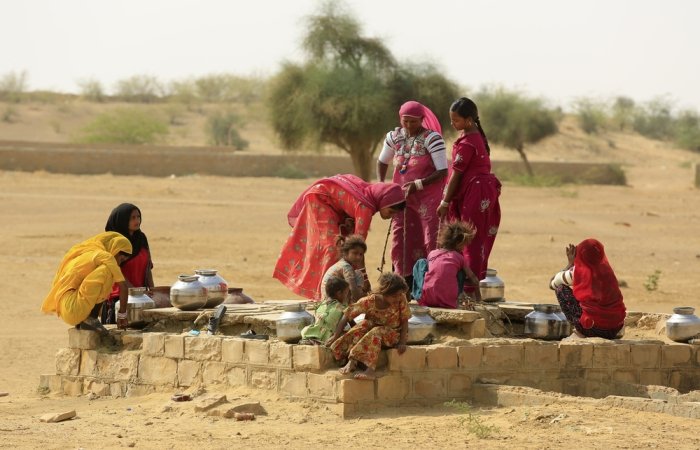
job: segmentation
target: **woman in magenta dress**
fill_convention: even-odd
[[[401,186],[393,183],[369,183],[353,175],[337,175],[317,181],[299,196],[288,214],[288,223],[294,228],[282,249],[272,275],[295,293],[308,299],[321,300],[320,286],[323,275],[340,257],[336,243],[338,235],[358,234],[366,239],[373,215],[378,211],[383,219],[388,219],[404,208],[406,203]]]
[[[403,214],[397,214],[392,221],[393,238],[391,254],[394,271],[406,278],[411,285],[413,266],[418,259],[425,258],[430,251],[436,248],[436,242],[439,225],[439,219],[436,213],[443,191],[447,169],[447,163],[445,143],[441,135],[441,127],[436,117],[430,109],[415,101],[408,101],[400,108],[399,117],[401,126],[387,133],[383,148],[378,158],[378,180],[384,181],[389,164],[393,158],[394,170],[392,181],[402,186],[407,196],[407,205]]]
[[[452,126],[461,133],[453,145],[451,169],[447,189],[438,209],[438,214],[441,218],[447,216],[449,221],[458,220],[472,223],[476,228],[476,233],[473,239],[464,250],[470,261],[470,267],[480,280],[485,277],[489,256],[493,247],[500,223],[501,214],[499,201],[501,183],[491,172],[490,151],[486,136],[480,122],[476,104],[465,96],[453,103],[450,109],[450,115]]]

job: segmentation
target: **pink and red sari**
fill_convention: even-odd
[[[342,234],[359,234],[366,239],[372,218],[379,209],[401,203],[404,199],[401,186],[391,183],[368,183],[353,175],[337,175],[319,180],[300,195],[288,213],[288,222],[293,228],[281,252],[272,275],[295,293],[309,299],[318,300],[322,298],[320,286],[323,275],[340,257],[335,243],[337,238],[341,233],[341,226],[349,219],[354,220],[354,229],[342,231]]]
[[[461,135],[455,142],[453,146],[450,174],[454,171],[462,173],[461,181],[457,191],[450,204],[448,215],[448,220],[460,220],[473,223],[476,228],[476,234],[473,240],[464,250],[464,255],[469,261],[470,268],[480,280],[485,277],[489,257],[494,244],[500,223],[501,215],[499,200],[501,185],[500,181],[491,172],[491,162],[482,137],[478,132]]]

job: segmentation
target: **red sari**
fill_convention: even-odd
[[[324,273],[340,258],[335,242],[341,231],[340,226],[348,219],[354,219],[354,229],[347,232],[367,237],[372,217],[379,209],[399,203],[404,200],[401,186],[391,183],[380,183],[370,184],[353,175],[338,175],[319,180],[299,196],[288,215],[288,220],[293,229],[281,251],[272,275],[295,293],[303,297],[319,301],[322,297],[320,286]]]
[[[469,266],[480,280],[485,277],[489,257],[494,244],[500,222],[501,214],[499,200],[501,185],[500,181],[491,172],[491,162],[483,139],[478,131],[460,136],[453,145],[451,172],[456,171],[463,174],[457,191],[450,204],[448,215],[448,220],[460,220],[473,223],[476,228],[476,234],[473,240],[464,250],[464,256],[470,261]]]

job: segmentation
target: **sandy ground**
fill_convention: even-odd
[[[270,413],[256,422],[247,423],[197,416],[189,405],[176,405],[174,411],[162,412],[170,395],[158,394],[142,398],[102,399],[44,397],[36,393],[40,373],[54,373],[54,353],[67,344],[66,325],[55,317],[40,315],[39,308],[62,254],[73,244],[102,230],[110,210],[125,200],[139,205],[143,212],[143,228],[151,241],[156,284],[172,284],[178,274],[205,267],[216,267],[231,285],[243,287],[247,294],[259,300],[293,298],[270,274],[288,229],[284,215],[292,201],[311,180],[237,179],[197,176],[174,178],[56,175],[44,173],[0,172],[0,272],[6,274],[0,296],[3,317],[0,332],[0,390],[11,394],[0,398],[0,448],[112,448],[132,445],[141,448],[233,447],[348,447],[372,445],[389,448],[416,444],[428,448],[475,445],[491,448],[560,448],[568,446],[602,448],[700,448],[696,421],[667,416],[586,405],[483,410],[480,420],[499,429],[481,441],[459,423],[460,413],[444,406],[390,410],[351,421],[340,420],[321,404],[289,402],[267,392],[241,390],[229,392],[229,397],[260,400]],[[691,161],[697,162],[697,155],[656,146],[629,136],[616,139],[615,160],[625,164],[629,187],[577,186],[534,188],[505,184],[502,196],[503,222],[490,263],[505,281],[508,300],[554,302],[546,281],[565,264],[564,246],[594,236],[605,243],[612,266],[629,287],[622,290],[629,310],[667,312],[679,305],[700,306],[697,293],[700,265],[700,192],[692,187]],[[368,263],[371,270],[378,266],[387,224],[376,217],[370,234]],[[78,419],[59,424],[38,423],[38,414],[76,408]],[[566,156],[600,160],[610,156],[572,147]],[[656,270],[661,271],[657,290],[649,291],[643,285]],[[567,417],[555,423],[536,417],[563,414]]]

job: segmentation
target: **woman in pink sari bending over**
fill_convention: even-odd
[[[406,194],[407,204],[404,213],[395,215],[392,222],[393,237],[391,254],[394,271],[407,279],[409,286],[411,285],[413,266],[418,259],[426,257],[429,252],[435,249],[439,224],[439,219],[436,213],[443,191],[447,169],[447,163],[445,143],[441,135],[441,127],[434,113],[428,108],[416,101],[410,101],[403,104],[399,112],[400,126],[387,134],[383,148],[378,158],[377,169],[380,182],[385,179],[389,163],[393,160],[394,170],[392,181],[402,186]]]
[[[475,236],[465,249],[465,254],[469,257],[471,269],[480,281],[485,277],[489,256],[493,247],[500,223],[501,214],[499,200],[501,183],[491,172],[490,151],[487,140],[479,119],[476,104],[465,96],[453,103],[450,109],[450,115],[452,126],[461,133],[453,145],[451,171],[445,195],[438,209],[438,214],[441,218],[447,216],[449,221],[458,220],[472,223],[476,228]]]
[[[369,183],[353,175],[337,175],[317,181],[300,195],[288,213],[288,222],[293,229],[281,251],[274,270],[273,276],[295,293],[308,299],[321,300],[320,286],[323,275],[340,257],[336,243],[338,235],[360,234],[366,240],[373,214],[379,212],[383,219],[387,219],[404,208],[406,204],[403,191],[399,185],[392,183]]]

